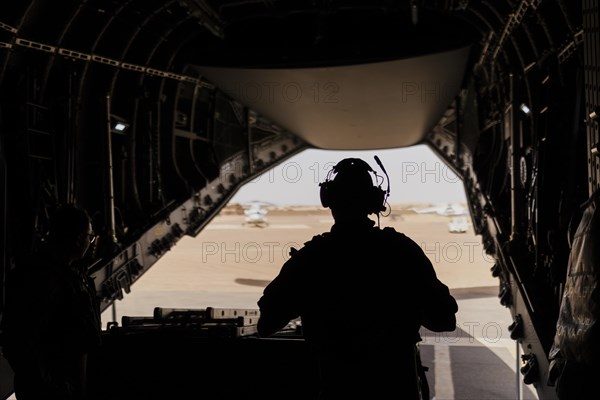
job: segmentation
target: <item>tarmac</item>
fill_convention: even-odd
[[[510,312],[498,302],[498,279],[491,276],[490,269],[495,261],[484,252],[480,236],[474,234],[471,224],[466,233],[450,233],[447,226],[451,217],[434,214],[418,214],[399,208],[389,216],[380,218],[380,226],[391,226],[407,235],[420,245],[433,264],[439,279],[450,288],[458,303],[457,328],[454,332],[434,333],[423,330],[420,346],[423,364],[429,368],[427,374],[432,400],[466,400],[537,399],[534,388],[523,384],[517,371],[521,364],[516,342],[510,339],[507,327],[512,323]],[[235,208],[229,207],[216,216],[195,238],[184,237],[148,271],[134,283],[131,292],[102,314],[104,328],[115,317],[119,324],[122,316],[151,316],[155,307],[203,309],[209,307],[234,308],[255,308],[263,289],[277,274],[287,258],[291,247],[299,247],[312,236],[329,230],[333,222],[328,210],[316,208],[303,208],[284,210],[270,210],[266,216],[268,225],[262,228],[244,225],[244,217]]]

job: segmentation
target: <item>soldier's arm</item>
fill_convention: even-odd
[[[422,303],[422,319],[421,324],[426,328],[432,331],[438,332],[445,331],[454,331],[456,328],[456,317],[455,315],[458,310],[458,306],[455,299],[450,293],[448,287],[437,278],[435,271],[431,262],[420,247],[416,243],[411,241],[411,251],[418,272],[418,276],[422,283],[423,295],[421,299]]]
[[[260,317],[257,326],[259,335],[264,337],[272,335],[287,325],[290,320],[297,318],[300,314],[301,279],[300,274],[300,266],[295,258],[290,258],[283,266],[279,274],[264,290],[262,297],[259,299],[258,304],[260,311]]]

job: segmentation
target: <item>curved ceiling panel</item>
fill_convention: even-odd
[[[198,73],[240,102],[301,137],[313,146],[324,149],[350,150],[355,149],[375,149],[405,147],[418,143],[438,122],[460,89],[469,56],[469,46],[455,50],[405,59],[364,64],[309,68],[232,68],[196,66]]]

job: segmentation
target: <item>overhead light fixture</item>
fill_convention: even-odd
[[[111,116],[111,130],[113,133],[120,134],[125,134],[125,133],[128,129],[130,125],[129,123],[122,118],[114,115],[113,113]]]
[[[114,125],[114,129],[117,131],[121,132],[125,131],[128,127],[128,125],[120,122],[118,122]]]
[[[521,104],[520,109],[524,114],[529,115],[531,112],[530,108],[525,104]]]

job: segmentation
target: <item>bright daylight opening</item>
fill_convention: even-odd
[[[469,392],[469,388],[483,387],[496,398],[512,398],[535,399],[534,391],[521,385],[522,380],[516,374],[520,364],[518,349],[508,330],[512,320],[509,310],[501,305],[498,298],[498,280],[489,272],[495,261],[484,252],[481,237],[474,234],[462,182],[426,145],[400,149],[372,151],[337,151],[307,150],[285,161],[242,187],[229,203],[196,238],[185,237],[134,284],[130,293],[102,314],[103,326],[114,319],[121,325],[123,316],[152,316],[155,307],[188,309],[225,308],[257,309],[257,302],[265,286],[277,275],[292,247],[299,247],[315,235],[329,230],[333,222],[329,211],[320,205],[318,182],[325,180],[328,171],[341,159],[349,157],[363,158],[382,178],[381,187],[385,190],[390,185],[389,208],[380,218],[380,225],[393,227],[411,238],[420,245],[433,264],[439,279],[449,287],[459,306],[456,331],[442,333],[422,332],[421,353],[422,363],[430,369],[427,373],[432,397],[437,393],[444,398],[452,399],[459,386],[462,394]],[[389,184],[373,156],[379,157],[389,176]],[[411,268],[402,264],[399,254],[398,264],[390,263],[389,268]],[[397,282],[399,292],[411,282]],[[398,308],[398,315],[389,318],[402,318],[402,308]],[[354,321],[347,321],[349,330]]]

